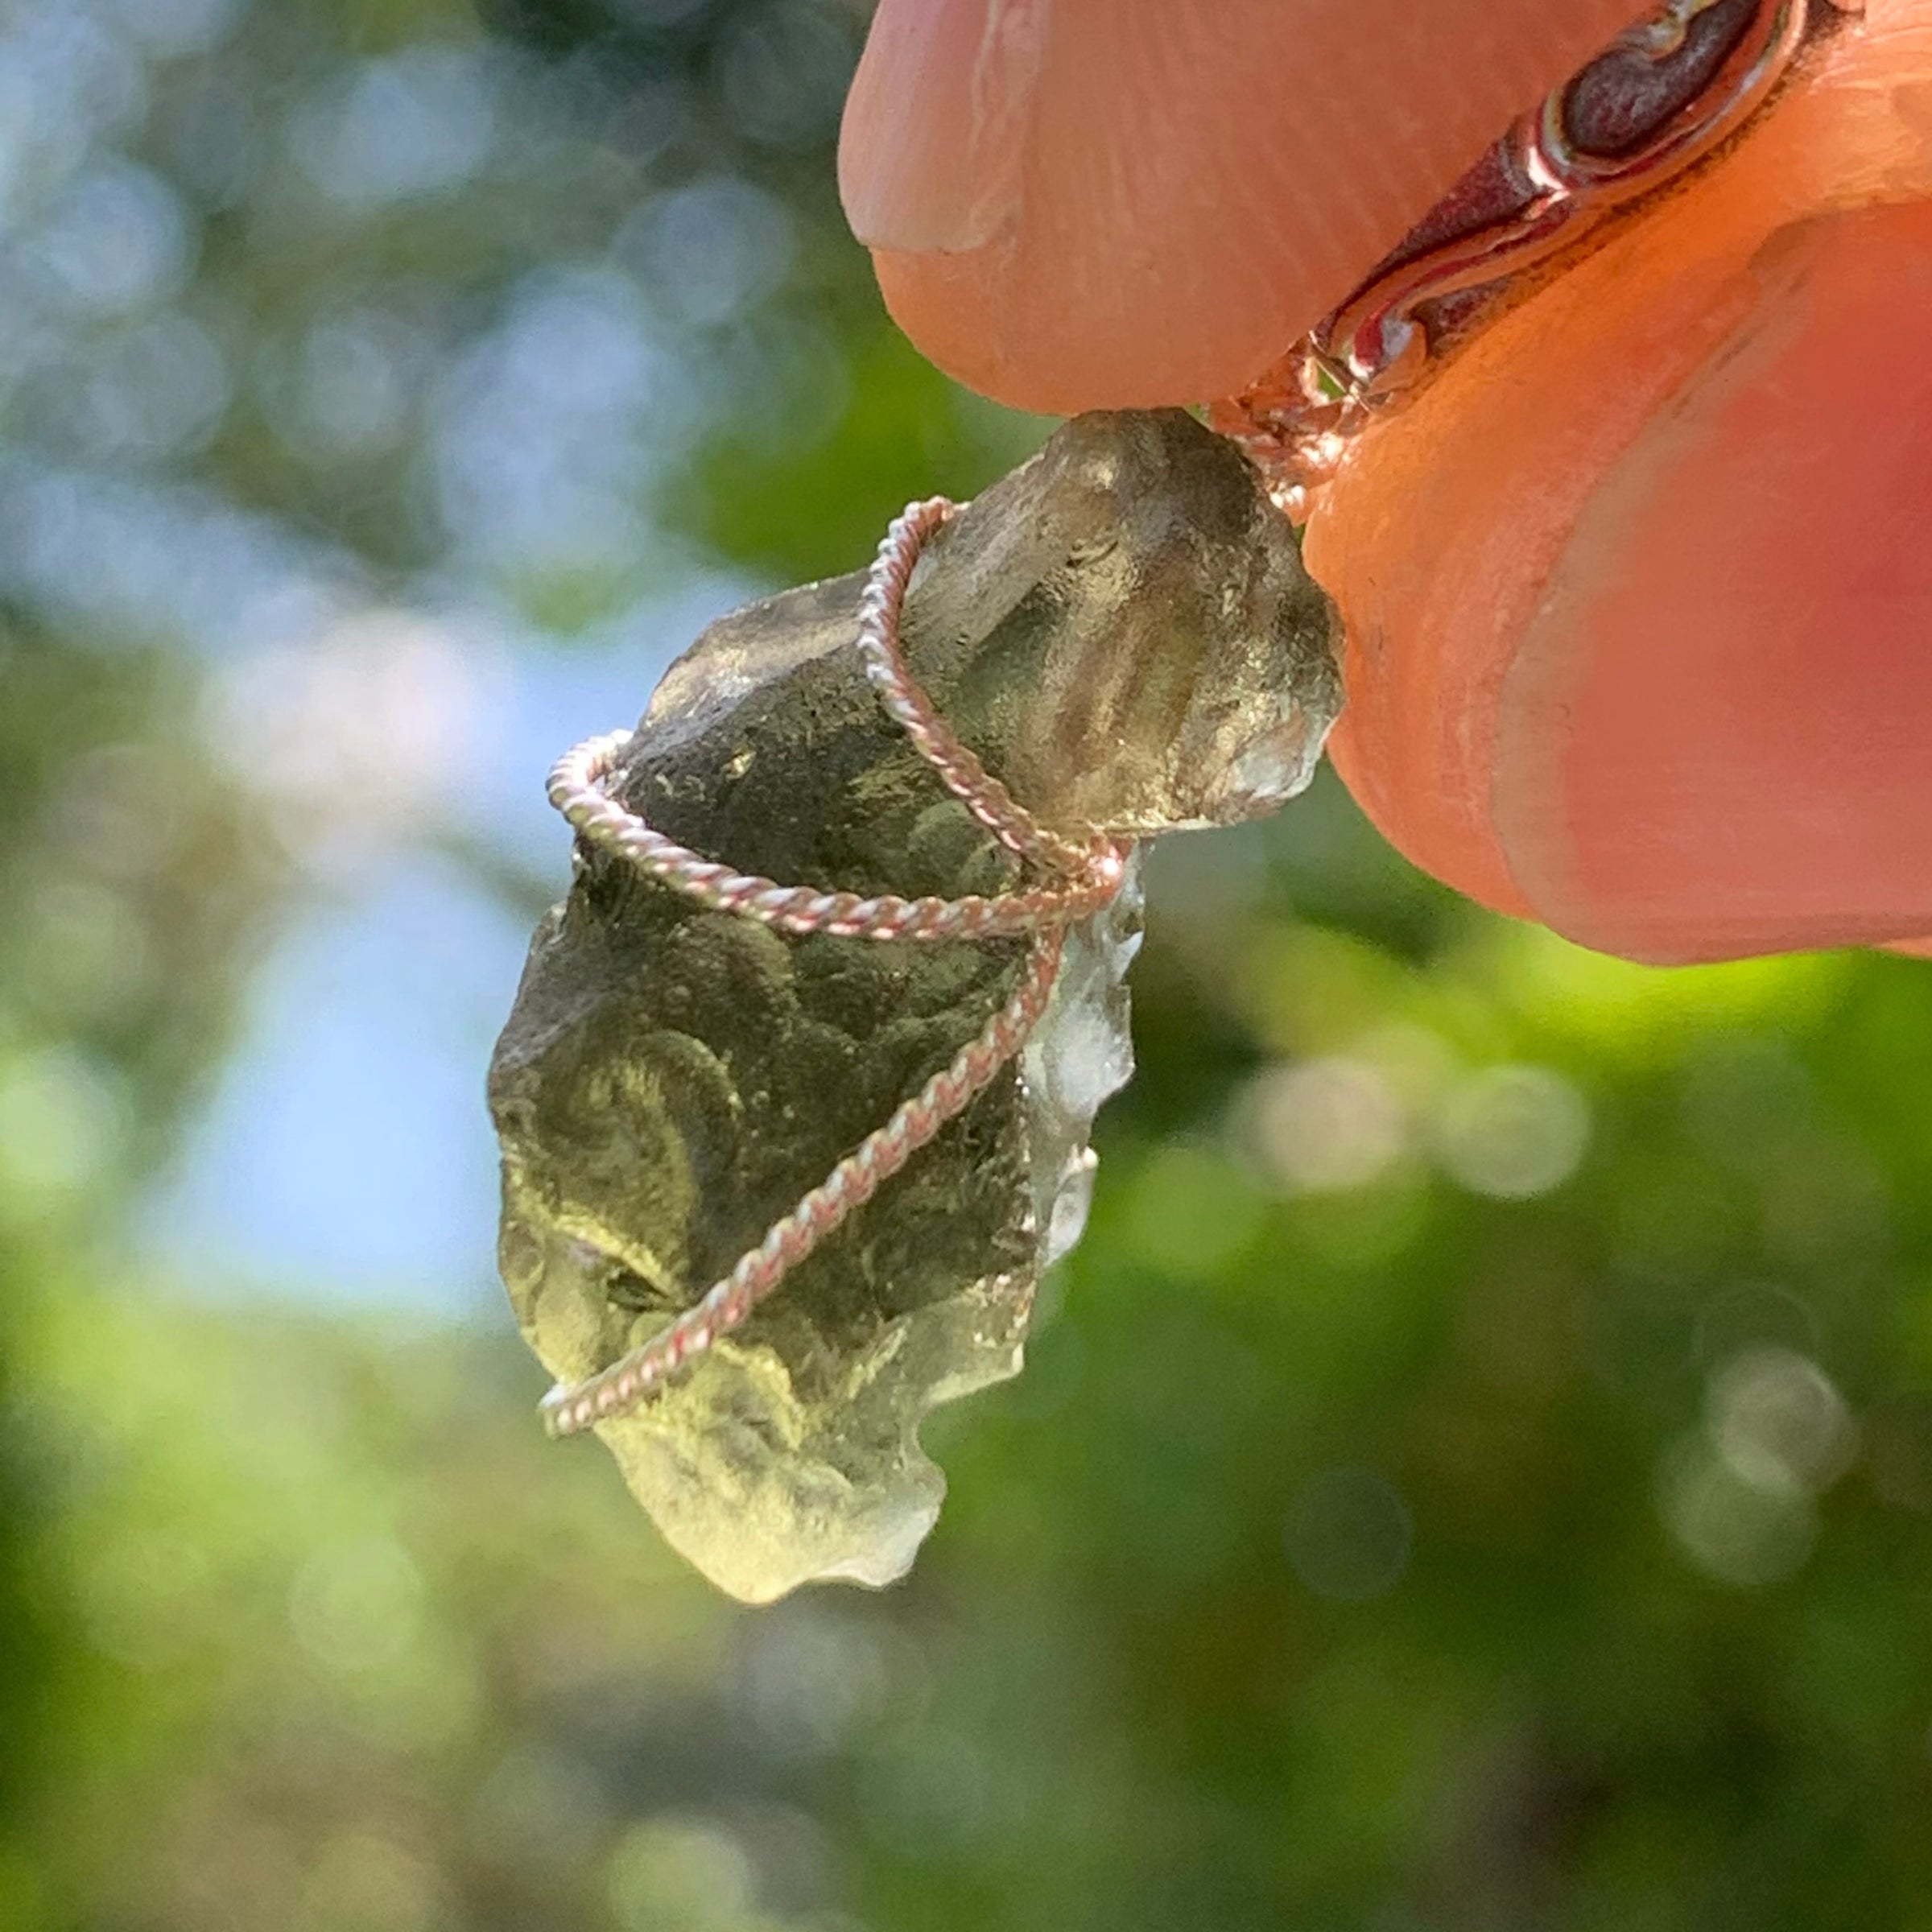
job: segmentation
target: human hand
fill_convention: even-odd
[[[1459,349],[1410,401],[1360,436],[1310,521],[1307,554],[1348,623],[1350,705],[1335,761],[1370,814],[1410,856],[1479,898],[1631,957],[1679,960],[1932,934],[1932,0],[1872,0],[1857,18],[1811,0],[1819,24],[1780,96],[1697,177],[1613,225]],[[935,361],[1001,400],[1044,410],[1203,400],[1241,389],[1355,287],[1512,120],[1631,23],[1626,0],[882,0],[847,112],[840,180],[894,315]]]

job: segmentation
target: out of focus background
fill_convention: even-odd
[[[660,669],[709,617],[764,587],[854,565],[909,495],[971,493],[1043,433],[948,387],[893,335],[836,208],[831,144],[866,10],[848,0],[0,0],[0,1928],[30,1932],[1501,1932],[1932,1929],[1932,966],[1852,954],[1666,973],[1615,964],[1466,907],[1394,860],[1330,782],[1270,827],[1162,851],[1137,991],[1141,1076],[1106,1115],[1093,1230],[1051,1290],[1027,1375],[931,1424],[952,1496],[910,1583],[740,1610],[668,1558],[594,1445],[550,1446],[490,1260],[495,1204],[481,1071],[535,914],[566,880],[567,840],[539,794],[557,749],[635,716]]]

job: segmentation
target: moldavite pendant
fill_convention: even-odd
[[[553,1428],[595,1427],[667,1539],[733,1596],[764,1602],[814,1578],[885,1583],[903,1574],[936,1516],[944,1481],[916,1439],[928,1409],[1018,1373],[1036,1282],[1084,1225],[1094,1113],[1131,1071],[1124,977],[1139,939],[1136,838],[1259,815],[1305,786],[1340,704],[1336,618],[1241,452],[1180,411],[1087,415],[957,515],[919,506],[896,526],[874,572],[791,591],[720,620],[665,676],[636,732],[582,748],[559,766],[552,792],[582,834],[572,894],[542,923],[490,1075],[503,1158],[502,1270],[527,1340],[560,1384],[548,1407]]]

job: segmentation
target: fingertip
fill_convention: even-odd
[[[997,240],[968,253],[929,254],[874,251],[875,270],[883,300],[897,324],[931,361],[963,385],[1015,409],[1066,417],[1088,410],[1186,405],[1243,387],[1251,375],[1274,361],[1294,332],[1286,315],[1266,303],[1231,303],[1198,316],[1170,303],[1158,271],[1146,265],[1122,266],[1096,292],[1081,279],[1092,261],[1075,253],[1046,262]]]
[[[1017,406],[1055,411],[1196,401],[1241,389],[1362,279],[1509,122],[1645,9],[1628,0],[1219,0],[1211,7],[1157,0],[882,0],[852,93],[841,142],[840,183],[856,232],[873,247],[893,314],[924,353],[969,385]]]
[[[991,0],[881,0],[848,95],[838,146],[838,182],[848,221],[858,240],[876,249],[947,255],[976,249],[1001,231],[1018,207],[1019,164],[1044,37],[1045,8]]]

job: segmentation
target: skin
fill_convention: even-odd
[[[882,0],[851,92],[841,142],[840,183],[855,233],[873,250],[888,305],[920,349],[960,380],[1017,406],[1062,415],[1087,408],[1191,402],[1239,390],[1333,305],[1393,246],[1523,105],[1554,85],[1645,9],[1618,0]]]
[[[1351,709],[1336,741],[1337,765],[1371,815],[1410,856],[1480,899],[1629,957],[1680,961],[1837,943],[1913,943],[1932,929],[1932,332],[1902,321],[1932,312],[1932,0],[1868,0],[1863,18],[1820,50],[1732,151],[1693,182],[1623,221],[1505,313],[1356,447],[1309,528],[1307,557],[1347,621]],[[1238,390],[1345,295],[1512,118],[1649,7],[1563,0],[883,0],[848,109],[840,180],[894,314],[935,361],[1001,400],[1045,411],[1199,400]]]

